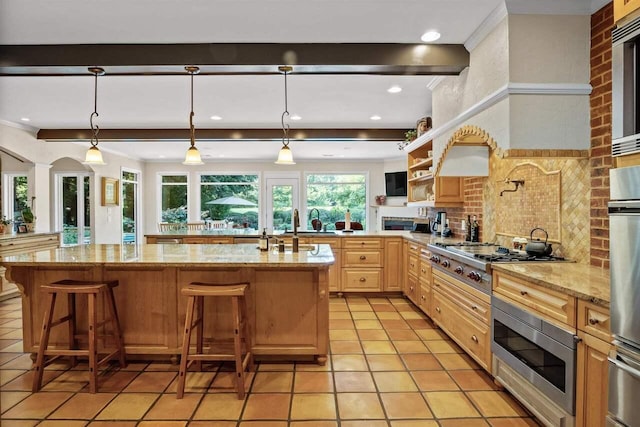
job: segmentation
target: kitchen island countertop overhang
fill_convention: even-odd
[[[284,360],[313,359],[323,365],[327,360],[329,336],[328,317],[329,308],[328,271],[334,260],[330,245],[313,245],[297,253],[270,251],[260,252],[255,244],[227,245],[90,245],[67,247],[2,258],[1,262],[8,270],[8,275],[21,289],[23,304],[23,327],[24,351],[36,352],[46,299],[39,289],[40,285],[63,279],[90,280],[120,280],[115,295],[127,353],[134,358],[168,357],[175,363],[180,352],[182,327],[184,323],[186,300],[179,290],[192,282],[209,282],[216,283],[249,282],[248,312],[254,355]],[[205,326],[205,334],[215,343],[232,337],[230,309],[228,302],[215,300],[206,307],[212,318]],[[51,331],[50,345],[65,347],[67,340],[66,328],[57,328]],[[78,313],[84,313],[86,301],[78,301]],[[62,316],[67,302],[62,302],[58,315]],[[80,334],[84,325],[79,321]]]

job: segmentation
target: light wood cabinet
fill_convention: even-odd
[[[431,316],[434,322],[442,329],[483,368],[490,372],[491,368],[490,302],[490,296],[481,292],[450,276],[435,269],[432,273],[432,291]]]
[[[434,177],[435,164],[433,164],[432,141],[428,141],[423,145],[408,153],[408,163],[407,167],[408,171],[408,206],[429,206],[433,207],[444,206],[462,206],[464,199],[463,182],[461,178],[457,177]]]
[[[609,328],[609,309],[589,302],[578,300],[578,336],[580,340],[577,349],[576,398],[576,426],[599,427],[605,426],[605,418],[607,413],[608,399],[608,355],[611,348],[611,338]]]
[[[342,272],[341,283],[343,292],[378,292],[383,290],[383,286],[384,246],[382,238],[353,237],[343,238],[342,247]]]
[[[406,245],[407,250],[406,251],[407,255],[405,259],[406,273],[405,277],[406,281],[406,285],[404,291],[405,294],[415,305],[420,306],[419,274],[420,268],[420,251],[423,246],[413,242],[407,242]]]
[[[640,15],[640,0],[614,0],[614,21],[617,23],[622,20],[629,20],[634,18]]]
[[[402,238],[386,238],[384,242],[384,276],[383,291],[402,291],[404,263],[402,256],[402,252],[403,242]]]
[[[430,257],[432,253],[425,247],[420,247],[419,282],[419,308],[427,315],[431,316],[432,290],[432,273]]]
[[[501,271],[494,271],[493,280],[493,292],[526,310],[533,310],[549,321],[569,326],[576,327],[576,298],[566,294],[525,281]]]
[[[323,237],[313,236],[308,238],[308,243],[319,244],[330,244],[334,257],[335,262],[329,269],[328,273],[329,277],[329,292],[340,292],[342,287],[341,284],[342,262],[341,239],[337,237]]]

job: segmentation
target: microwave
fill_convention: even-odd
[[[624,25],[616,28],[612,32],[612,153],[613,157],[636,153],[640,153],[640,16]]]

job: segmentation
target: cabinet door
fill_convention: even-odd
[[[402,291],[403,262],[402,257],[402,239],[388,238],[385,240],[384,257],[384,272],[385,278],[383,288],[386,291]]]
[[[462,180],[458,177],[437,177],[436,179],[435,198],[437,202],[462,202],[464,193]]]
[[[418,279],[412,275],[407,276],[407,288],[405,292],[406,295],[414,304],[419,305],[419,292],[418,287],[419,289]]]
[[[607,357],[610,349],[610,344],[578,330],[578,336],[582,339],[578,344],[577,355],[576,400],[576,426],[595,427],[605,426],[605,418],[607,414],[608,400],[608,361]]]
[[[341,289],[341,249],[333,249],[334,258],[335,260],[334,264],[330,266],[329,271],[329,292],[339,292]]]
[[[640,0],[614,0],[614,20],[616,23],[627,16],[640,9]]]

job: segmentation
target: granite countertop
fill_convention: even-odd
[[[31,232],[27,233],[12,233],[0,234],[0,241],[5,240],[17,239],[38,236],[42,236],[59,234],[59,232]]]
[[[221,244],[204,245],[182,244],[160,245],[156,244],[128,245],[103,244],[74,246],[4,257],[0,263],[5,266],[39,266],[52,264],[76,266],[87,265],[125,265],[172,266],[208,266],[217,265],[235,267],[281,268],[286,267],[327,267],[335,262],[330,245],[325,244],[313,245],[300,245],[301,249],[298,253],[291,253],[291,246],[287,247],[284,253],[278,253],[276,247],[266,252],[261,252],[255,244]]]
[[[492,263],[493,270],[506,272],[529,282],[561,292],[568,294],[577,298],[590,301],[600,305],[608,307],[610,302],[610,283],[609,270],[599,268],[584,264],[561,262],[538,262],[534,263]]]

